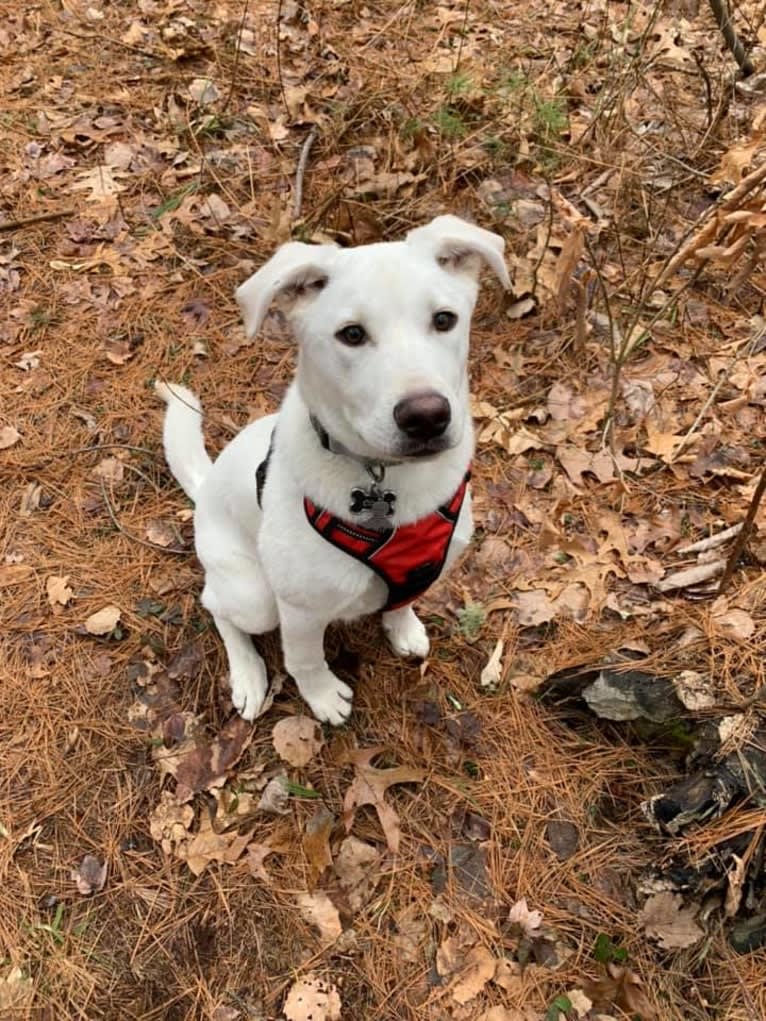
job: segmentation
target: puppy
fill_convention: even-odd
[[[157,393],[165,400],[164,447],[171,472],[195,505],[195,546],[206,575],[201,601],[212,615],[228,654],[233,704],[246,720],[258,716],[267,692],[266,669],[249,636],[280,628],[285,666],[317,719],[340,725],[350,714],[353,690],[330,671],[324,657],[323,639],[327,624],[383,610],[382,623],[392,648],[402,656],[426,657],[430,641],[411,604],[449,566],[471,540],[472,522],[468,481],[474,446],[467,369],[470,322],[477,296],[480,267],[485,262],[507,288],[510,284],[500,237],[449,214],[409,233],[403,241],[348,248],[288,242],[235,292],[249,337],[255,336],[272,303],[282,309],[299,344],[297,372],[278,413],[250,423],[212,463],[204,447],[200,402],[182,386],[157,383]]]

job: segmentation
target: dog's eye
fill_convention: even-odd
[[[338,340],[348,346],[359,346],[363,344],[367,338],[366,330],[359,324],[350,324],[337,331],[335,335]]]
[[[439,332],[447,332],[454,328],[457,321],[457,315],[450,311],[443,310],[435,313],[432,320],[434,328]]]

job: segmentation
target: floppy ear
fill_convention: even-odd
[[[468,272],[474,279],[478,279],[481,260],[489,266],[507,290],[512,286],[503,256],[505,245],[504,238],[453,215],[441,215],[426,225],[409,232],[406,237],[407,243],[430,250],[433,256],[444,268],[458,272]]]
[[[236,290],[235,295],[243,316],[247,337],[251,338],[257,333],[272,303],[278,300],[287,312],[299,298],[309,298],[320,291],[326,283],[333,256],[337,249],[331,245],[311,245],[298,242],[288,242],[280,247],[272,258]]]

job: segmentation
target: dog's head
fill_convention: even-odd
[[[488,265],[507,288],[509,284],[502,237],[447,214],[409,233],[404,241],[374,244],[350,249],[293,242],[283,245],[269,262],[238,288],[236,295],[249,337],[256,334],[272,302],[283,310],[300,345],[297,381],[307,405],[334,438],[359,456],[385,460],[431,457],[460,443],[469,420],[467,368],[470,322],[478,291],[478,279],[482,262]]]

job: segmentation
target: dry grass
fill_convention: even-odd
[[[32,1004],[8,1005],[3,1018],[180,1020],[277,1017],[294,977],[315,970],[338,983],[348,1019],[479,1018],[501,991],[459,1009],[433,978],[433,949],[458,930],[500,953],[518,948],[503,922],[510,904],[526,896],[570,953],[559,969],[530,967],[527,1004],[540,1018],[555,996],[601,973],[591,953],[599,932],[621,944],[662,1020],[749,1019],[766,1015],[763,952],[736,958],[716,921],[703,947],[669,954],[652,946],[640,931],[633,882],[642,869],[675,850],[693,861],[736,832],[764,824],[758,810],[672,845],[649,830],[639,803],[679,773],[672,750],[629,745],[624,732],[546,710],[506,682],[497,696],[482,694],[478,675],[498,636],[506,639],[509,663],[536,663],[541,673],[597,659],[628,641],[649,641],[647,669],[708,668],[719,683],[720,707],[733,708],[762,683],[762,642],[726,640],[711,624],[709,606],[680,599],[624,621],[594,602],[583,619],[525,630],[504,610],[490,615],[475,642],[463,638],[454,613],[468,600],[484,604],[555,567],[531,511],[575,535],[599,535],[604,513],[620,514],[626,528],[668,514],[694,536],[743,517],[745,482],[689,475],[689,460],[627,483],[573,487],[547,453],[554,479],[544,491],[529,485],[529,458],[482,445],[474,483],[481,539],[500,537],[513,556],[498,568],[474,558],[426,600],[437,650],[425,674],[388,654],[375,621],[332,632],[329,650],[358,681],[354,718],[295,779],[314,787],[337,816],[353,773],[342,761],[349,747],[385,744],[392,761],[428,769],[427,781],[389,794],[402,819],[402,853],[385,859],[375,897],[353,920],[355,939],[325,951],[295,905],[308,880],[300,836],[316,802],[294,798],[287,821],[259,821],[258,840],[280,833],[283,852],[268,859],[271,886],[253,879],[244,865],[211,865],[199,879],[152,841],[148,822],[162,786],[146,736],[129,724],[138,661],[166,663],[192,640],[202,648],[201,666],[178,698],[215,733],[230,715],[222,647],[196,600],[201,576],[190,549],[188,509],[162,462],[159,409],[146,386],[155,377],[187,381],[203,396],[210,449],[219,449],[251,416],[276,407],[292,369],[293,350],[275,321],[253,347],[244,344],[232,296],[235,285],[290,232],[291,185],[309,122],[323,114],[306,175],[298,237],[334,236],[345,243],[392,236],[442,210],[466,213],[506,233],[515,267],[547,268],[532,252],[537,230],[508,211],[519,196],[536,203],[547,183],[573,198],[607,172],[593,194],[607,221],[598,243],[615,314],[630,322],[648,285],[706,205],[705,182],[753,110],[730,87],[731,68],[713,43],[704,8],[686,36],[701,43],[700,63],[680,66],[655,41],[675,23],[661,5],[499,3],[287,3],[278,51],[275,3],[0,4],[4,141],[0,210],[4,221],[60,211],[62,216],[0,233],[0,293],[10,318],[0,328],[0,424],[18,427],[22,440],[0,453],[1,592],[0,928],[6,977],[15,965],[31,980]],[[516,322],[505,318],[502,297],[490,288],[479,309],[472,356],[473,392],[502,410],[543,406],[552,384],[564,380],[586,395],[610,390],[609,346],[594,333],[578,351],[575,304],[541,300],[537,315]],[[628,380],[675,355],[687,366],[726,356],[762,295],[758,273],[728,297],[716,277],[695,280],[674,320],[658,324],[641,362],[623,367]],[[491,906],[470,901],[453,870],[434,915],[433,867],[461,842],[459,812],[467,807],[490,822],[486,866]],[[112,210],[71,189],[79,173],[104,164],[107,144],[133,146]],[[269,733],[277,718],[303,710],[290,685],[257,730],[240,768],[276,764]],[[413,175],[402,186],[363,195],[348,174],[350,149],[373,145],[374,174]],[[717,376],[695,390],[682,370],[665,388],[680,409],[667,430],[687,429]],[[109,863],[106,887],[88,899],[78,894],[69,873],[88,852]],[[100,640],[80,633],[85,618],[109,603],[121,608],[120,634]],[[559,862],[545,836],[553,818],[569,819],[580,833],[577,851]],[[739,579],[731,596],[762,624],[762,584]],[[156,519],[175,524],[179,554],[151,546],[145,526]],[[217,83],[221,99],[209,109],[189,99],[188,83],[203,76]],[[67,606],[50,607],[45,582],[66,575],[75,595]],[[478,720],[478,740],[461,745],[448,731],[464,711]],[[748,432],[734,407],[718,410],[715,424],[730,439]],[[403,918],[424,920],[412,959],[403,957]],[[360,812],[353,833],[382,847],[377,820]],[[121,462],[123,479],[100,481],[92,472],[108,456]],[[439,723],[423,724],[416,704],[425,697],[439,705]],[[617,409],[624,445],[637,442],[637,427]],[[197,204],[214,193],[232,215],[204,212]],[[47,177],[37,161],[53,155],[67,160]],[[678,637],[694,625],[700,631],[693,645],[677,648]],[[277,642],[265,642],[271,669],[280,670]],[[599,595],[630,587],[611,574]],[[40,352],[37,367],[19,368],[25,352]]]

